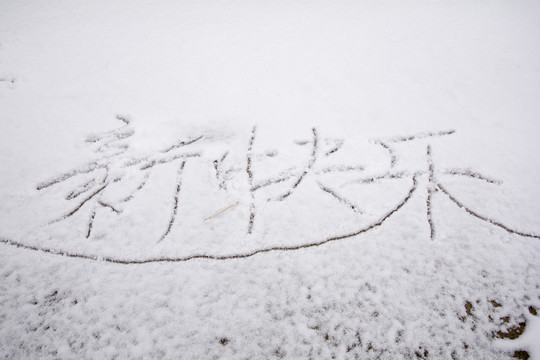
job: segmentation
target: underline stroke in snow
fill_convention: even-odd
[[[281,246],[259,249],[252,252],[218,256],[210,255],[193,255],[182,257],[165,257],[145,259],[124,259],[112,257],[106,257],[68,252],[24,244],[4,238],[0,238],[0,243],[20,248],[62,256],[67,257],[76,258],[99,261],[118,264],[143,264],[165,262],[184,262],[197,259],[218,260],[228,260],[248,258],[258,254],[272,252],[291,251],[320,246],[328,243],[353,237],[369,231],[379,227],[389,218],[408,202],[417,188],[417,181],[416,176],[413,179],[413,184],[406,196],[398,205],[383,216],[375,223],[349,234],[334,236],[318,242],[304,244],[292,246]]]

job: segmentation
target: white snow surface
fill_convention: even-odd
[[[534,359],[540,359],[538,316],[533,315],[540,307],[540,60],[540,1],[387,0],[381,1],[128,1],[2,0],[0,8],[0,359],[513,359],[514,351],[526,351]]]

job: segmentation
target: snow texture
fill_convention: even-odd
[[[522,356],[540,359],[538,310],[540,306],[540,148],[540,48],[540,3],[529,1],[335,1],[205,1],[47,1],[0,2],[0,358],[11,359],[268,359],[510,359]]]

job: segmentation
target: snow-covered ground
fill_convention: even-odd
[[[536,1],[367,1],[25,1],[2,0],[0,12],[0,359],[270,359],[485,359],[540,358],[539,340],[540,278],[540,74],[540,3]]]

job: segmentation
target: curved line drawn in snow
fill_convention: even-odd
[[[468,169],[438,169],[433,158],[431,140],[455,134],[454,130],[436,131],[383,139],[370,140],[373,144],[383,148],[389,160],[388,171],[359,177],[367,168],[360,164],[342,164],[332,160],[346,149],[345,139],[322,138],[319,129],[311,128],[311,139],[295,142],[307,150],[305,160],[280,172],[261,177],[257,161],[264,157],[256,151],[258,135],[256,126],[252,127],[243,158],[245,167],[238,167],[231,149],[226,149],[216,158],[206,159],[204,150],[211,138],[203,133],[180,140],[155,153],[144,156],[135,156],[131,150],[131,138],[136,133],[128,116],[117,115],[117,119],[123,124],[118,128],[87,137],[86,142],[97,155],[97,160],[55,176],[38,184],[35,190],[40,191],[52,188],[71,186],[63,199],[76,204],[63,214],[48,222],[48,227],[74,218],[85,227],[83,232],[86,239],[92,240],[103,226],[103,216],[121,217],[128,206],[150,186],[152,174],[159,169],[175,169],[177,179],[172,190],[158,186],[158,193],[166,196],[165,203],[169,203],[169,220],[155,222],[167,225],[156,236],[155,245],[163,243],[173,247],[185,222],[181,210],[185,208],[190,189],[186,181],[186,165],[197,158],[215,170],[211,178],[218,192],[227,195],[231,188],[238,189],[243,179],[248,205],[245,235],[250,238],[256,229],[264,224],[264,209],[270,205],[290,204],[291,199],[321,196],[321,200],[332,204],[350,215],[353,220],[366,215],[364,204],[360,206],[349,194],[335,189],[353,184],[369,184],[387,180],[409,180],[413,182],[406,196],[392,209],[383,211],[378,220],[371,220],[357,231],[335,236],[326,235],[322,241],[285,245],[268,244],[250,250],[228,249],[217,255],[216,250],[203,253],[199,250],[184,256],[154,257],[145,259],[125,258],[112,256],[88,255],[83,252],[29,244],[1,237],[0,243],[21,248],[69,257],[123,264],[142,264],[158,262],[182,262],[199,259],[218,260],[241,259],[268,252],[299,250],[353,237],[377,228],[405,205],[417,190],[420,176],[427,179],[425,212],[431,240],[436,240],[436,228],[433,219],[433,198],[439,192],[470,215],[490,225],[519,236],[540,239],[540,235],[516,230],[498,221],[482,215],[468,207],[447,190],[438,179],[438,175],[466,177],[499,186],[500,181]],[[399,147],[418,140],[428,141],[425,148],[425,163],[421,168],[396,170],[397,164],[402,162],[398,153]],[[301,187],[308,187],[310,182],[312,186],[311,193],[302,195]],[[348,181],[338,186],[336,180],[346,176]],[[241,206],[235,208],[236,214],[241,217],[246,215],[237,209]],[[151,216],[159,216],[162,211],[154,211]],[[273,149],[271,158],[276,158],[277,151]],[[123,196],[110,197],[119,191]],[[349,228],[358,226],[356,220]],[[237,198],[235,204],[242,204]]]
[[[204,255],[193,255],[184,257],[172,258],[166,257],[136,260],[132,260],[109,257],[105,257],[67,252],[47,248],[43,248],[35,246],[27,245],[4,238],[0,238],[0,243],[30,250],[39,251],[46,253],[68,257],[100,261],[118,264],[144,264],[162,262],[184,262],[197,259],[218,260],[228,260],[248,258],[258,254],[279,251],[291,251],[320,246],[328,243],[353,237],[369,231],[379,227],[389,218],[405,205],[410,199],[417,188],[417,179],[415,175],[413,178],[413,184],[405,198],[394,208],[384,215],[379,221],[352,233],[342,235],[334,236],[318,242],[310,243],[287,247],[283,246],[259,249],[248,253],[244,253],[220,256]]]

